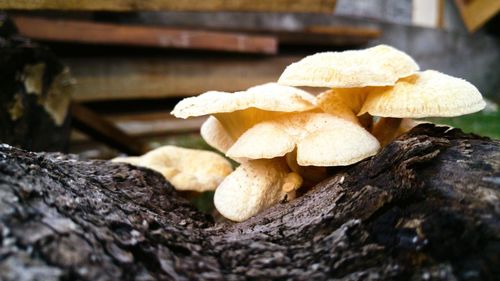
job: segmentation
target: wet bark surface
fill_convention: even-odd
[[[354,165],[333,171],[332,176],[298,199],[275,206],[242,223],[217,223],[208,215],[198,212],[189,202],[178,196],[171,186],[159,174],[146,169],[104,161],[81,161],[73,156],[45,153],[32,153],[5,146],[0,147],[0,280],[284,280],[498,280],[500,273],[500,142],[430,125],[421,125],[385,147],[377,156]]]

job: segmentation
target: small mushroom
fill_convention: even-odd
[[[160,173],[179,191],[195,191],[199,192],[215,190],[218,185],[223,181],[223,179],[233,171],[232,167],[229,161],[215,152],[184,148],[173,146],[164,146],[153,150],[139,157],[116,158],[111,161],[116,162],[123,162],[152,169]]]
[[[296,88],[279,85],[275,83],[268,83],[258,86],[252,87],[245,91],[232,93],[210,91],[195,97],[186,98],[177,104],[172,112],[172,114],[179,118],[186,118],[194,116],[213,115],[220,123],[234,141],[245,131],[257,123],[269,119],[291,112],[297,112],[310,110],[315,108],[315,97],[306,92]]]
[[[245,220],[265,209],[281,201],[295,198],[295,191],[302,183],[301,177],[295,173],[291,172],[283,158],[276,158],[274,159],[262,159],[243,162],[236,170],[227,177],[224,180],[215,191],[214,202],[216,209],[225,217],[231,220],[240,222]]]
[[[414,74],[419,68],[416,62],[408,55],[392,47],[385,45],[379,45],[374,47],[362,50],[354,50],[339,52],[327,52],[319,53],[306,57],[299,61],[288,66],[278,80],[279,84],[294,86],[327,87],[330,88],[354,88],[370,86],[384,86],[393,85],[399,79]]]
[[[373,136],[360,126],[327,113],[298,113],[279,117],[275,119],[259,123],[244,133],[227,152],[227,156],[254,159],[271,158],[283,156],[297,149],[297,163],[301,166],[343,166],[352,164],[377,153],[380,144]]]
[[[486,104],[477,88],[470,83],[462,79],[453,77],[433,70],[427,70],[399,80],[393,87],[375,88],[370,91],[362,108],[359,114],[369,113],[374,116],[378,116],[383,117],[374,125],[373,133],[379,140],[384,145],[397,136],[397,131],[400,127],[402,118],[445,117],[458,116],[475,112],[482,110]]]
[[[219,121],[215,117],[211,116],[201,125],[200,133],[203,139],[211,146],[224,153],[226,153],[229,148],[234,144],[234,141]]]

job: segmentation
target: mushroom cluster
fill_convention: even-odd
[[[351,51],[319,53],[305,58],[287,67],[277,82],[260,85],[235,93],[212,91],[180,101],[171,113],[179,118],[211,115],[201,128],[201,135],[207,143],[238,163],[238,167],[221,182],[215,191],[214,200],[215,207],[225,217],[234,221],[242,221],[277,203],[295,198],[297,188],[315,184],[327,176],[326,167],[351,165],[376,154],[381,147],[417,123],[410,118],[456,116],[478,111],[484,108],[485,104],[479,91],[467,81],[431,70],[420,72],[417,63],[408,55],[390,46],[380,45],[369,49]],[[319,87],[328,89],[317,96],[295,87]]]

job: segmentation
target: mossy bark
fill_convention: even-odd
[[[324,280],[498,280],[500,265],[499,255],[500,243],[500,142],[465,134],[460,131],[426,124],[419,126],[388,145],[377,155],[360,163],[334,171],[333,175],[299,198],[273,207],[242,223],[216,222],[208,215],[199,212],[175,192],[171,185],[157,173],[146,169],[104,161],[80,161],[73,156],[45,153],[32,153],[5,146],[0,147],[0,280],[7,280]]]

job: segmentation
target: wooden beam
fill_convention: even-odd
[[[142,46],[169,48],[196,49],[254,53],[275,54],[277,50],[277,40],[270,36],[247,35],[235,33],[208,31],[200,31],[185,29],[144,26],[119,25],[70,20],[47,19],[21,16],[12,17],[19,30],[19,33],[27,37],[35,39],[49,41],[72,42],[99,44]]]
[[[167,135],[186,133],[199,132],[201,126],[208,117],[198,117],[186,119],[180,119],[173,116],[168,112],[150,112],[152,113],[130,114],[111,115],[105,118],[116,124],[115,125],[128,134],[135,137],[143,137]]]
[[[365,44],[371,40],[379,38],[383,32],[378,28],[366,26],[358,26],[338,25],[326,26],[314,25],[305,28],[303,31],[275,32],[268,33],[268,35],[272,35],[277,37],[280,44],[297,45],[306,45],[339,46],[353,46]]]
[[[88,135],[94,139],[103,142],[108,145],[121,151],[129,154],[138,155],[144,154],[147,150],[145,145],[130,136],[117,127],[112,123],[79,103],[72,103],[71,108],[72,126]]]
[[[301,58],[296,56],[276,57],[192,56],[181,57],[176,56],[157,58],[77,58],[62,60],[69,66],[76,81],[74,88],[74,99],[78,101],[88,101],[180,97],[196,95],[210,90],[233,91],[241,90],[255,85],[277,80],[285,67]]]
[[[33,10],[67,10],[90,11],[158,11],[162,10],[175,11],[237,11],[246,12],[250,11],[259,12],[293,12],[304,13],[308,12],[319,13],[332,13],[334,9],[336,0],[251,0],[188,0],[52,0],[48,1],[30,0],[0,0],[0,9]]]
[[[374,39],[378,38],[381,34],[380,29],[374,27],[370,27],[348,26],[347,25],[341,26],[328,26],[314,25],[306,28],[305,32],[318,35],[333,36],[361,37],[365,37],[367,38]]]
[[[490,19],[498,13],[500,12],[500,0],[455,0],[455,2],[458,7],[463,20],[469,32],[474,32],[486,23]]]

